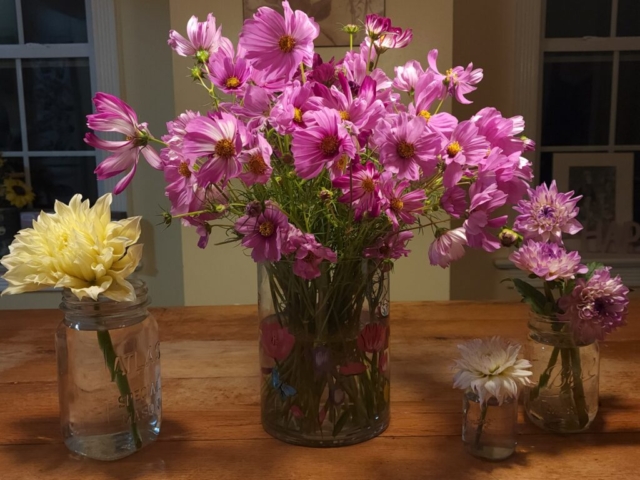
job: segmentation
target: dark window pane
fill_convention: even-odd
[[[617,111],[616,134],[616,144],[623,145],[640,145],[640,52],[620,52],[619,81]]]
[[[0,0],[0,44],[18,44],[18,35],[16,14],[15,7],[15,0]]]
[[[545,34],[546,38],[566,38],[592,36],[605,37],[610,36],[610,29],[612,5],[612,0],[547,0],[546,7],[546,29]]]
[[[640,36],[640,2],[637,0],[619,0],[618,7],[617,32],[617,36],[623,37],[626,36]]]
[[[540,152],[540,168],[538,181],[533,184],[541,184],[543,183],[550,184],[553,179],[553,152]]]
[[[609,51],[600,53],[546,53],[544,60],[543,107],[542,146],[601,145],[608,144],[611,97],[612,67],[613,54]]]
[[[0,152],[5,151],[22,151],[17,85],[15,60],[0,60]]]
[[[95,157],[73,157],[69,158],[59,157],[30,157],[30,166],[31,180],[36,197],[34,207],[38,209],[52,208],[56,199],[67,203],[75,193],[80,193],[85,198],[89,198],[92,203],[97,199],[97,185],[96,178],[93,172],[96,165]]]
[[[22,6],[25,42],[30,43],[50,44],[61,43],[87,43],[87,30],[85,4],[84,0],[22,0]]]
[[[79,59],[49,59],[23,60],[23,68],[28,142],[30,151],[52,151],[85,150],[90,148],[82,141],[86,129],[86,115],[91,113],[91,93],[89,63],[87,59]]]

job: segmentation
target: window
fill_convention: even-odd
[[[633,168],[633,192],[629,192],[628,202],[633,204],[633,220],[640,223],[640,84],[638,80],[640,73],[640,2],[636,0],[547,0],[543,21],[542,58],[541,141],[540,176],[543,181],[551,181],[554,171],[562,171],[567,165],[554,165],[554,161],[561,162],[571,153],[604,152],[610,154],[626,152]]]
[[[87,130],[85,116],[92,111],[91,98],[98,88],[118,93],[101,81],[96,62],[96,40],[104,51],[105,39],[95,39],[92,34],[92,3],[99,14],[106,18],[111,29],[107,43],[115,43],[115,24],[113,16],[113,6],[109,0],[0,0],[0,152],[24,171],[25,180],[33,187],[36,197],[33,207],[39,209],[52,208],[55,198],[67,202],[73,194],[78,193],[94,201],[100,192],[109,190],[106,185],[99,185],[93,173],[97,162],[102,159],[102,153],[94,150],[82,141]],[[117,62],[107,58],[110,66]],[[101,27],[100,32],[110,32]]]

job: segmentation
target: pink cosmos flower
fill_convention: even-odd
[[[213,84],[219,88],[224,92],[228,94],[239,94],[243,93],[244,88],[250,77],[251,70],[246,60],[241,57],[236,58],[235,60],[231,57],[224,55],[217,54],[212,57],[209,62],[210,78]]]
[[[393,82],[393,86],[400,91],[409,92],[413,92],[421,76],[424,75],[424,70],[418,61],[411,60],[403,66],[396,66],[394,69],[396,76]]]
[[[389,18],[380,16],[376,14],[368,14],[365,18],[365,23],[364,25],[366,36],[374,40],[378,39],[384,34],[388,32],[392,25]]]
[[[397,174],[398,179],[418,180],[421,178],[420,167],[422,170],[422,176],[427,177],[433,174],[437,166],[438,161],[436,156],[437,150],[440,146],[440,140],[437,134],[427,131],[425,119],[419,117],[413,117],[405,113],[401,113],[392,117],[389,124],[383,118],[379,122],[373,136],[373,140],[380,150],[380,161],[388,171]]]
[[[431,265],[438,265],[443,268],[448,267],[453,262],[463,257],[465,253],[465,248],[467,241],[464,228],[455,228],[457,229],[447,230],[443,229],[438,231],[435,239],[430,246],[428,254]]]
[[[498,189],[508,195],[507,202],[512,204],[519,201],[528,189],[529,184],[533,177],[533,173],[530,162],[525,158],[520,156],[519,152],[515,152],[509,156],[505,156],[499,147],[492,149],[488,157],[478,166],[478,170],[476,183],[485,188],[495,182]]]
[[[339,198],[339,202],[352,204],[355,209],[357,219],[360,219],[366,213],[374,218],[379,215],[381,209],[382,197],[379,185],[380,175],[373,163],[367,162],[364,166],[358,165],[349,172],[342,176],[333,180],[333,187],[342,189],[344,194]]]
[[[483,248],[486,252],[491,252],[500,248],[500,242],[495,236],[489,233],[489,229],[496,229],[504,226],[507,220],[507,215],[491,218],[489,214],[505,204],[507,196],[504,192],[498,191],[495,184],[482,191],[475,183],[469,189],[471,199],[469,216],[463,225],[466,234],[468,245],[475,248]]]
[[[347,52],[343,60],[339,62],[337,66],[340,70],[346,76],[353,95],[358,97],[360,88],[367,77],[371,77],[375,81],[376,89],[376,98],[382,102],[388,111],[393,108],[399,98],[398,94],[392,91],[392,82],[382,69],[378,68],[369,73],[367,68],[368,48],[364,42],[360,45],[360,51],[353,51]],[[375,57],[375,51],[371,56],[372,61]]]
[[[392,232],[383,237],[379,237],[372,246],[365,248],[363,254],[365,258],[382,259],[398,259],[402,256],[407,256],[411,252],[405,248],[409,240],[414,237],[412,231],[400,231],[398,232]]]
[[[269,261],[276,262],[281,258],[282,235],[289,230],[289,224],[286,215],[274,204],[270,201],[266,201],[264,211],[257,217],[245,215],[237,220],[234,226],[235,231],[244,236],[241,243],[244,247],[252,249],[251,255],[255,262]]]
[[[346,376],[358,375],[364,373],[368,368],[361,362],[350,362],[343,365],[339,366],[339,374]]]
[[[379,39],[372,41],[377,54],[380,55],[390,49],[397,49],[406,48],[412,40],[413,34],[411,29],[402,30],[400,27],[391,27],[387,34],[382,35]],[[371,40],[366,37],[365,42],[369,43]]]
[[[387,335],[388,329],[386,326],[379,323],[369,323],[361,330],[357,339],[357,346],[360,351],[371,353],[375,353],[385,349],[387,342]]]
[[[261,346],[265,354],[269,357],[282,361],[288,357],[295,343],[295,337],[290,333],[286,327],[281,327],[277,322],[269,323],[263,323],[261,325]]]
[[[241,119],[245,120],[247,128],[251,131],[263,129],[266,125],[271,114],[271,95],[263,88],[256,85],[247,84],[243,93],[242,105],[234,104],[231,110]]]
[[[295,171],[303,179],[315,178],[325,167],[330,167],[344,155],[352,159],[355,154],[355,147],[348,132],[342,124],[339,114],[333,110],[324,108],[312,114],[305,114],[304,121],[309,125],[306,129],[297,131],[293,137],[291,150],[295,160]]]
[[[576,205],[582,196],[573,197],[574,192],[559,193],[554,179],[549,187],[544,183],[534,189],[528,189],[529,199],[520,201],[514,210],[520,213],[514,224],[514,229],[520,233],[527,239],[536,239],[544,241],[551,241],[557,243],[562,243],[562,233],[573,235],[582,230],[582,225],[576,220],[579,210]]]
[[[468,104],[473,103],[466,99],[465,95],[477,89],[474,85],[479,83],[483,77],[483,73],[482,69],[473,69],[473,63],[469,64],[466,69],[460,66],[447,70],[444,76],[439,72],[437,66],[437,61],[438,51],[435,49],[429,52],[428,57],[429,68],[439,77],[441,84],[440,98],[444,98],[449,95],[453,96],[457,101],[463,104]]]
[[[239,158],[243,145],[246,144],[246,132],[243,127],[233,115],[223,112],[218,112],[210,117],[197,117],[186,126],[187,133],[184,138],[183,153],[188,160],[195,160],[203,157],[208,159],[199,170],[197,175],[199,184],[203,186],[223,180],[227,181],[238,176],[242,168]]]
[[[158,170],[162,169],[162,160],[156,151],[148,145],[149,139],[152,138],[146,123],[139,124],[136,113],[127,103],[112,95],[100,92],[95,95],[93,100],[97,113],[87,115],[87,124],[92,130],[106,132],[116,132],[124,134],[127,138],[123,141],[108,141],[100,138],[92,132],[85,134],[84,142],[95,148],[111,152],[112,156],[108,157],[94,170],[99,180],[110,178],[130,168],[130,172],[118,182],[114,189],[114,194],[119,194],[128,186],[136,172],[138,160],[141,153],[152,167]]]
[[[335,61],[333,57],[327,62],[323,62],[322,57],[315,52],[312,69],[307,75],[308,80],[316,82],[324,85],[330,87],[337,81],[336,73],[336,68]]]
[[[205,61],[212,55],[217,52],[220,47],[221,38],[221,27],[216,30],[216,21],[212,14],[208,14],[206,22],[198,22],[197,16],[192,16],[187,25],[187,33],[188,39],[186,39],[176,31],[171,30],[169,34],[168,44],[177,54],[187,57],[200,55],[200,60]]]
[[[172,212],[175,207],[177,213],[197,212],[198,211],[207,210],[206,212],[193,216],[186,216],[182,218],[182,224],[186,226],[192,226],[196,227],[196,231],[200,238],[198,242],[198,247],[203,249],[206,248],[211,232],[211,227],[207,222],[223,217],[228,209],[227,201],[224,195],[224,189],[222,192],[212,186],[204,187],[193,186],[192,195],[177,198],[179,202],[185,202],[172,205]]]
[[[303,85],[299,81],[295,81],[284,89],[271,111],[270,121],[276,129],[276,131],[282,135],[292,133],[297,130],[306,129],[305,114],[309,111],[318,110],[321,106],[322,102],[320,98],[315,98],[313,90],[313,84],[309,82]]]
[[[465,167],[478,165],[487,155],[489,144],[483,136],[479,135],[477,126],[472,121],[464,121],[459,123],[453,132],[451,138],[443,149],[442,156],[447,166],[443,178],[443,184],[447,187],[451,187],[457,184],[462,177]]]
[[[438,99],[440,91],[441,81],[437,79],[434,73],[429,70],[419,77],[415,86],[414,101],[408,105],[408,112],[413,115],[420,116],[427,122],[427,127],[442,134],[449,139],[458,124],[458,119],[451,114],[444,112],[430,114],[430,110],[434,102]]]
[[[416,220],[416,215],[421,213],[424,208],[426,197],[424,190],[420,189],[416,190],[410,190],[410,182],[405,180],[397,182],[390,172],[384,172],[381,176],[381,194],[387,200],[385,212],[387,216],[391,221],[395,229],[398,229],[400,220],[406,224],[413,224]]]
[[[321,275],[320,265],[324,259],[332,263],[337,263],[337,254],[329,248],[321,245],[312,234],[304,234],[304,242],[298,248],[295,254],[295,261],[293,267],[294,274],[307,280],[311,280],[317,278]]]
[[[246,185],[250,186],[259,183],[263,184],[268,182],[271,176],[272,171],[271,164],[272,147],[268,142],[261,134],[254,135],[254,137],[248,149],[243,151],[239,157],[239,161],[244,165],[244,172],[238,176]]]
[[[454,186],[446,189],[440,200],[440,204],[445,211],[454,218],[460,218],[465,212],[467,208],[466,193],[463,189],[457,186]]]
[[[528,240],[525,244],[511,254],[509,258],[518,268],[526,272],[531,273],[547,281],[552,281],[558,279],[574,279],[575,275],[587,273],[588,267],[584,265],[580,264],[581,258],[577,251],[568,252],[562,247],[557,244]]]
[[[576,338],[581,344],[589,344],[596,340],[602,341],[604,337],[626,323],[625,318],[628,312],[629,301],[628,297],[629,289],[623,285],[619,276],[611,278],[610,267],[602,267],[594,271],[590,279],[579,278],[573,291],[559,300],[559,306],[565,312],[558,317],[562,320],[569,321]]]
[[[504,155],[509,156],[516,152],[520,154],[528,148],[530,148],[530,141],[527,145],[520,135],[524,130],[525,124],[522,116],[515,116],[511,118],[504,118],[500,112],[496,109],[491,107],[481,109],[471,120],[478,126],[478,133],[486,138],[492,147],[499,147]]]
[[[292,11],[287,1],[283,1],[284,17],[269,7],[260,7],[252,19],[246,20],[240,34],[239,46],[245,50],[245,58],[250,61],[255,68],[288,78],[299,68],[300,64],[312,65],[314,52],[313,41],[318,37],[320,30],[319,26],[302,11]]]

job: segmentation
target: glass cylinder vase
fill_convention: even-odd
[[[515,452],[517,441],[517,428],[518,406],[517,398],[510,397],[505,399],[501,405],[494,396],[483,403],[479,402],[479,397],[472,391],[467,391],[463,398],[463,422],[462,439],[466,449],[472,455],[492,460],[500,460],[508,458]]]
[[[87,298],[79,300],[69,291],[65,290],[61,306],[65,317],[57,329],[56,342],[61,427],[66,446],[75,453],[99,460],[115,460],[131,454],[155,440],[160,432],[162,402],[161,398],[160,349],[157,323],[147,309],[150,301],[144,281],[133,280],[137,300],[130,302],[117,302],[100,296],[97,302]]]
[[[260,334],[260,352],[262,379],[261,394],[261,414],[263,427],[272,436],[289,443],[308,446],[325,447],[348,445],[365,441],[378,435],[386,429],[389,423],[390,372],[389,353],[389,273],[383,265],[360,259],[332,264],[322,262],[320,276],[309,281],[294,274],[292,262],[263,263],[258,266]]]
[[[526,413],[531,421],[538,426],[547,430],[562,433],[580,432],[588,428],[598,412],[599,388],[599,349],[597,341],[590,343],[579,342],[574,336],[569,323],[553,317],[543,316],[531,313],[529,323],[529,334],[527,346],[527,355],[532,364],[532,386],[528,387],[524,400]]]

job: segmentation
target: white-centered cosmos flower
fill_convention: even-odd
[[[528,360],[518,358],[521,346],[507,341],[499,337],[483,339],[475,339],[457,346],[461,354],[461,359],[455,361],[458,371],[454,378],[454,388],[473,391],[478,395],[480,403],[484,403],[494,396],[500,405],[505,399],[517,397],[519,385],[526,385],[530,383],[528,377],[532,375],[530,369],[532,365]]]
[[[88,200],[82,201],[81,195],[75,195],[67,205],[56,200],[54,214],[42,212],[31,228],[21,230],[16,236],[7,255],[0,262],[8,271],[3,277],[10,285],[2,294],[15,294],[53,287],[67,288],[80,299],[87,297],[97,301],[99,294],[116,301],[135,301],[135,288],[125,279],[134,272],[142,256],[142,245],[135,245],[140,235],[140,216],[112,222],[110,208],[112,197],[109,193],[101,197],[91,208]]]

